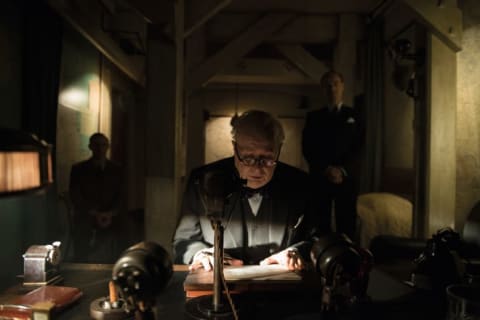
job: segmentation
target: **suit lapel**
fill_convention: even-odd
[[[278,185],[277,188],[272,188],[271,192],[270,205],[269,207],[271,208],[269,215],[270,222],[269,233],[269,237],[270,243],[276,243],[282,245],[285,233],[285,228],[287,220],[288,214],[288,202],[284,201],[271,201],[271,199],[287,199]]]
[[[224,247],[242,247],[243,233],[242,208],[243,204],[240,202],[245,201],[239,197],[235,201],[234,207],[229,207],[227,210],[227,216],[231,212],[230,216],[226,218],[225,224],[224,237]]]

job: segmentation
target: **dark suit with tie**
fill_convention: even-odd
[[[326,107],[307,113],[302,136],[302,152],[309,166],[309,171],[316,187],[322,207],[321,211],[324,216],[323,221],[329,221],[333,202],[335,207],[335,213],[336,231],[345,233],[350,237],[355,237],[356,221],[356,203],[358,192],[358,185],[355,166],[358,165],[358,156],[363,140],[363,131],[358,114],[353,108],[346,106],[341,106],[341,108],[332,110]],[[340,185],[332,183],[325,174],[329,166],[342,167],[343,181]]]
[[[252,212],[249,203],[248,196],[240,184],[233,192],[226,203],[223,213],[224,237],[224,244],[225,252],[235,258],[243,260],[245,264],[254,264],[276,252],[291,246],[299,247],[301,253],[308,251],[308,243],[304,242],[313,231],[307,229],[315,223],[310,220],[313,216],[311,212],[308,182],[308,176],[305,172],[283,163],[278,162],[272,180],[263,188],[262,193],[263,198],[256,217]],[[199,190],[199,181],[206,172],[218,170],[229,173],[234,177],[238,177],[232,156],[204,166],[192,171],[184,195],[182,213],[174,236],[173,243],[176,263],[190,264],[195,253],[202,249],[212,247],[214,243],[214,234],[211,223],[202,204],[202,194]]]
[[[120,166],[110,160],[106,160],[104,168],[98,168],[92,159],[89,159],[75,164],[72,166],[70,174],[69,193],[73,208],[73,212],[75,260],[82,262],[110,263],[114,262],[118,253],[113,248],[120,250],[118,246],[117,228],[119,227],[119,217],[118,212],[121,204],[122,192],[122,170]],[[114,214],[112,225],[105,227],[98,226],[96,219],[91,213],[92,211],[101,212],[111,212]]]

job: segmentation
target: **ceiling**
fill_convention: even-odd
[[[64,16],[75,15],[76,8],[82,8],[88,16],[90,11],[83,8],[97,6],[101,12],[101,28],[126,57],[110,57],[115,62],[125,65],[130,60],[140,61],[145,59],[147,52],[147,32],[154,29],[161,32],[165,38],[175,42],[173,29],[182,27],[187,51],[195,44],[200,50],[195,47],[194,54],[186,53],[186,69],[199,71],[190,76],[192,89],[207,83],[233,83],[312,84],[325,69],[326,65],[332,58],[340,27],[339,17],[355,14],[369,15],[387,5],[392,0],[339,0],[331,1],[309,0],[195,0],[178,1],[174,0],[94,0],[84,1],[70,0],[69,3],[78,3],[65,12],[65,0],[62,9],[58,0],[49,0],[52,5],[63,11]],[[129,73],[138,80],[144,67],[139,67]],[[184,11],[184,17],[175,14],[179,11]]]
[[[390,0],[340,0],[330,1],[308,0],[203,0],[185,0],[184,4],[185,20],[184,28],[186,37],[190,37],[198,28],[215,22],[228,24],[228,28],[236,27],[230,21],[222,20],[222,17],[248,15],[252,17],[272,13],[291,13],[296,15],[323,16],[354,13],[367,14],[372,13]],[[175,10],[174,5],[180,1],[168,0],[99,0],[106,7],[110,8],[111,18],[115,19],[128,19],[128,15],[143,19],[146,23],[158,25],[164,27],[167,32],[173,29],[175,22]]]
[[[388,2],[388,0],[339,0],[331,1],[309,0],[205,0],[185,0],[185,4],[186,12],[190,13],[193,19],[197,16],[210,12],[224,12],[251,13],[284,12],[299,13],[322,14],[355,13],[368,13],[384,2]],[[155,1],[157,0],[103,0],[115,3],[126,3],[151,22],[159,24],[172,22],[174,17],[173,12],[173,6],[175,1],[171,0]],[[219,8],[220,10],[214,11],[214,8]]]

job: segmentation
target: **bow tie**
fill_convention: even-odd
[[[243,195],[247,198],[250,198],[257,194],[264,196],[266,192],[265,187],[263,187],[256,189],[251,188],[247,187],[243,187],[242,191]]]
[[[341,109],[341,107],[333,106],[335,107],[329,107],[328,109],[329,113],[334,114],[339,114]]]

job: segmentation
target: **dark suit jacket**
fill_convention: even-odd
[[[344,167],[348,175],[352,169],[352,165],[360,149],[363,142],[363,126],[355,109],[347,106],[342,106],[338,112],[331,112],[325,107],[321,109],[312,111],[306,114],[305,124],[302,136],[302,152],[309,166],[310,172],[314,175],[322,175],[327,167],[332,165]]]
[[[256,218],[251,213],[246,196],[241,192],[242,188],[235,189],[225,206],[223,223],[225,227],[224,234],[224,244],[225,252],[247,263],[255,263],[278,251],[293,245],[297,246],[302,250],[307,250],[308,243],[301,241],[307,239],[312,232],[309,228],[315,225],[310,200],[308,184],[308,176],[305,172],[283,163],[278,163],[271,181],[267,184],[261,206]],[[211,223],[205,212],[201,199],[198,182],[205,173],[214,170],[220,170],[228,173],[234,178],[238,176],[232,157],[192,170],[183,199],[182,213],[173,240],[175,259],[176,263],[190,264],[196,252],[202,249],[212,247],[214,242],[214,234]],[[259,219],[256,231],[264,237],[266,243],[249,243],[248,238],[245,234],[245,219]],[[250,257],[245,256],[247,251]]]
[[[109,160],[108,159],[103,170],[100,170],[94,166],[93,161],[90,159],[75,164],[72,166],[70,174],[69,193],[72,202],[76,221],[88,219],[87,216],[89,210],[106,211],[115,211],[119,208],[122,192],[122,171],[120,166]]]

